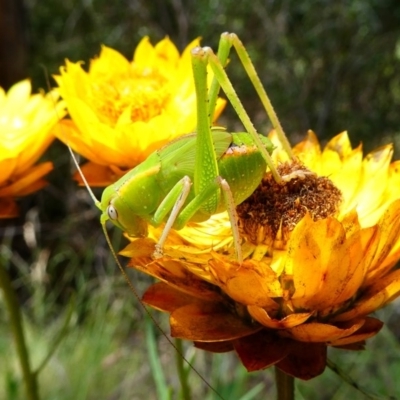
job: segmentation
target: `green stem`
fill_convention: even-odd
[[[294,391],[294,377],[288,375],[277,367],[275,367],[275,379],[277,391],[277,400],[295,400]]]
[[[175,339],[175,345],[177,350],[176,355],[176,361],[178,373],[179,378],[181,386],[181,398],[184,400],[189,400],[192,398],[190,388],[188,381],[188,371],[185,367],[185,362],[182,356],[183,352],[184,352],[182,340],[180,339]]]
[[[5,303],[9,313],[10,320],[10,324],[14,339],[25,385],[27,397],[28,400],[39,400],[38,386],[37,381],[37,375],[31,370],[29,357],[22,324],[22,318],[18,301],[9,276],[4,266],[0,264],[0,288],[3,290]]]

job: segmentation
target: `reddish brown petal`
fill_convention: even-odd
[[[258,331],[261,327],[248,324],[230,312],[223,305],[212,303],[205,303],[201,304],[191,304],[180,308],[173,312],[170,317],[171,335],[174,337],[182,338],[195,341],[208,342],[232,340],[246,336]]]
[[[231,341],[222,341],[220,342],[194,342],[195,347],[199,349],[215,353],[222,353],[229,352],[233,350],[234,350],[233,342]]]
[[[345,345],[333,346],[334,347],[339,349],[348,350],[358,351],[365,350],[366,341],[361,341],[359,342],[353,343]]]
[[[179,308],[192,303],[201,302],[201,300],[183,292],[178,290],[163,282],[158,282],[150,287],[145,293],[142,298],[142,301],[152,307],[162,311],[168,312],[172,312]]]
[[[383,322],[375,318],[367,317],[362,327],[353,334],[347,337],[344,337],[334,341],[329,344],[336,347],[341,347],[353,344],[363,343],[367,339],[377,334],[383,326]]]
[[[291,340],[281,338],[266,330],[263,330],[257,333],[237,340],[234,345],[237,353],[246,369],[250,372],[267,368],[275,364],[286,357],[289,353]]]
[[[323,373],[326,365],[327,348],[325,344],[315,343],[310,343],[292,342],[290,354],[278,363],[277,362],[277,367],[287,374],[303,380],[309,380]]]
[[[13,218],[18,217],[19,213],[18,207],[15,201],[11,198],[7,197],[8,198],[0,198],[0,219]]]

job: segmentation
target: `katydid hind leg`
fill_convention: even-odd
[[[290,144],[284,132],[276,113],[263,85],[257,73],[253,63],[243,44],[236,34],[232,33],[223,33],[221,40],[227,41],[233,45],[244,68],[253,86],[256,91],[273,126],[284,149],[291,158],[292,156],[292,152]]]
[[[243,262],[243,257],[241,245],[241,241],[238,224],[238,217],[236,211],[236,205],[235,205],[231,190],[227,181],[221,177],[217,177],[217,181],[221,189],[222,195],[228,214],[230,221],[236,255],[237,260],[240,266]]]

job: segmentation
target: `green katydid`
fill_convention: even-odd
[[[227,210],[230,217],[237,259],[241,264],[242,256],[235,207],[251,195],[259,184],[268,166],[278,182],[281,179],[270,158],[273,147],[271,142],[263,136],[258,134],[252,124],[224,70],[231,47],[234,46],[286,150],[290,154],[290,148],[273,108],[243,45],[235,34],[222,33],[217,57],[209,47],[196,48],[191,52],[197,99],[197,132],[177,139],[151,154],[145,161],[130,171],[116,182],[105,189],[100,202],[96,200],[96,206],[102,211],[101,220],[102,226],[108,220],[133,237],[142,237],[147,235],[148,224],[156,226],[166,223],[162,234],[156,246],[154,256],[161,256],[163,246],[171,229],[181,229],[190,221],[204,221],[214,214]],[[210,129],[216,101],[221,86],[248,133],[230,133],[222,129]],[[214,79],[209,92],[207,88],[207,64],[213,69]]]

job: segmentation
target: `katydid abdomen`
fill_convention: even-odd
[[[148,159],[130,171],[116,182],[105,189],[102,196],[101,205],[103,211],[102,220],[110,219],[114,224],[134,237],[142,237],[147,235],[147,224],[156,226],[165,221],[167,216],[174,207],[185,188],[178,185],[185,178],[189,179],[190,188],[181,209],[184,210],[186,206],[199,195],[191,184],[194,178],[196,147],[197,134],[190,134],[177,139],[151,154]],[[246,133],[230,133],[222,130],[212,130],[212,135],[220,176],[228,182],[235,206],[239,204],[251,195],[260,182],[266,170],[266,163],[256,146],[251,136]],[[199,206],[189,220],[198,222],[206,220],[212,215],[225,210],[226,206],[219,196],[219,200],[212,209],[205,207],[205,201]],[[273,150],[271,142],[266,138],[259,135],[269,153]],[[170,201],[162,201],[170,196]]]

